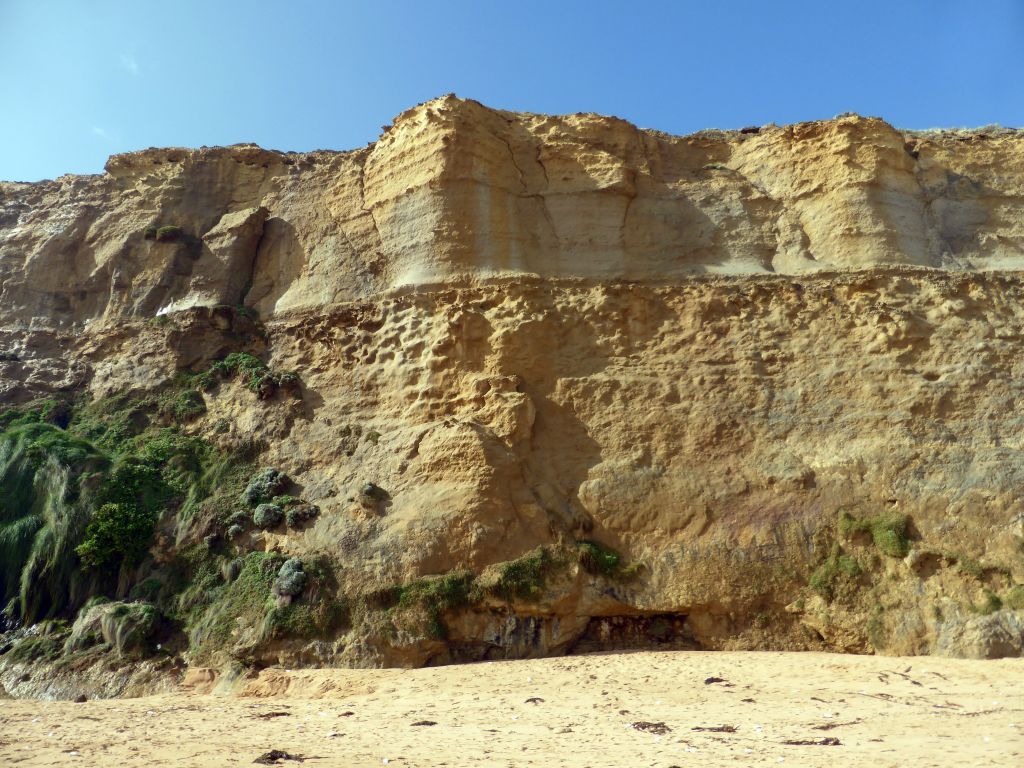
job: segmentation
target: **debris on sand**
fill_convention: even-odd
[[[658,722],[636,721],[631,724],[631,728],[638,730],[654,734],[655,735],[663,735],[673,730],[663,722]]]
[[[433,726],[437,724],[436,721],[426,720],[422,720],[410,724],[414,727],[419,726]]]
[[[863,720],[859,718],[851,721],[845,722],[828,723],[814,726],[812,726],[812,729],[826,731],[841,727],[858,724]]]
[[[305,758],[299,755],[293,755],[282,750],[275,749],[263,754],[254,761],[255,764],[268,765],[277,765],[282,760],[288,760],[292,761],[303,762]]]
[[[694,727],[690,730],[704,732],[727,733],[734,733],[738,730],[736,726],[728,725],[724,725],[720,726],[702,726]]]
[[[838,738],[832,737],[825,737],[821,739],[803,740],[786,740],[781,743],[785,745],[800,746],[841,746],[841,742]]]
[[[729,682],[723,678],[717,677],[712,676],[705,679],[703,684],[707,685],[719,683],[724,683]]]
[[[291,716],[291,713],[282,711],[272,711],[270,712],[262,713],[254,715],[255,718],[262,719],[270,719],[287,716]]]
[[[526,699],[524,703],[529,703],[536,704],[543,703],[545,700],[539,697],[531,697]]]

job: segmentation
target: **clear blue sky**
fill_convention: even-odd
[[[373,140],[395,114],[416,103],[451,91],[499,108],[552,113],[595,111],[673,133],[824,118],[846,111],[882,116],[900,127],[972,126],[990,123],[1024,125],[1024,0],[861,0],[847,4],[825,0],[690,0],[634,2],[597,0],[428,0],[357,2],[310,0],[229,2],[225,0],[0,0],[0,179],[35,180],[70,173],[99,173],[108,154],[152,146],[199,146],[251,141],[276,150],[349,149]]]

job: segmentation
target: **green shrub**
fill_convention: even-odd
[[[31,402],[21,406],[6,409],[0,413],[0,430],[6,430],[18,426],[37,423],[47,423],[64,427],[70,415],[70,408],[66,402],[48,398]]]
[[[123,451],[128,440],[143,432],[150,424],[149,414],[155,404],[150,398],[136,398],[125,395],[117,395],[112,397],[96,400],[76,407],[67,430],[86,439],[100,448],[116,453]]]
[[[49,424],[31,422],[0,433],[0,605],[14,617],[30,622],[76,606],[87,598],[92,587],[91,580],[81,577],[74,552],[87,526],[93,506],[92,478],[106,469],[110,462],[89,443]]]
[[[263,400],[270,399],[281,387],[297,394],[301,380],[295,372],[285,372],[275,373],[259,358],[249,353],[235,352],[214,363],[209,372],[225,379],[240,378],[247,388]],[[214,384],[204,377],[198,389],[209,388]]]
[[[621,557],[616,551],[600,543],[593,541],[584,540],[577,542],[579,561],[584,570],[591,574],[612,577],[618,572],[621,564]]]
[[[207,659],[218,651],[226,649],[234,640],[234,635],[241,622],[254,627],[262,623],[271,608],[270,592],[283,558],[276,553],[252,552],[245,557],[236,579],[225,585],[218,571],[210,571],[204,588],[192,589],[188,600],[183,600],[181,608],[189,611],[190,617],[192,647],[197,658]],[[190,601],[198,604],[189,606]]]
[[[273,595],[294,597],[302,594],[306,581],[306,576],[301,559],[296,558],[290,558],[283,563],[272,586]]]
[[[159,407],[161,414],[177,422],[188,422],[205,413],[207,409],[205,401],[201,393],[193,388],[187,390],[170,393],[161,399]]]
[[[153,514],[172,498],[174,491],[164,479],[159,463],[147,460],[130,454],[117,462],[105,479],[98,493],[98,503],[103,504],[111,503],[125,506],[136,506],[146,513]]]
[[[153,513],[130,503],[106,503],[95,512],[86,529],[84,541],[75,550],[87,568],[110,568],[119,567],[123,564],[130,567],[138,563],[149,548],[157,520]]]
[[[869,533],[876,548],[883,553],[891,557],[905,557],[910,547],[910,540],[908,535],[909,515],[893,512],[885,512],[859,520],[846,513],[841,514],[839,522],[839,532],[845,536],[860,532]]]
[[[394,588],[394,602],[397,608],[406,611],[422,611],[421,615],[426,619],[426,631],[428,636],[437,639],[446,639],[448,631],[443,618],[444,612],[467,606],[472,600],[472,588],[474,579],[471,573],[459,571],[440,576],[421,578],[407,585]]]
[[[188,381],[188,385],[192,388],[201,392],[207,392],[215,388],[218,382],[217,378],[212,370],[207,370],[191,376]]]
[[[270,503],[262,503],[257,506],[253,514],[253,522],[257,527],[265,530],[273,528],[279,524],[284,517],[283,512],[280,507]]]
[[[844,554],[838,544],[834,544],[828,557],[812,572],[809,582],[809,586],[828,600],[833,600],[836,596],[838,584],[844,581],[850,583],[862,574],[862,570],[856,559]]]
[[[134,585],[129,592],[129,597],[135,601],[140,601],[155,602],[158,598],[165,584],[160,579],[153,577],[149,577]]]
[[[158,228],[155,226],[147,226],[144,231],[144,240],[155,240],[157,236]]]
[[[259,394],[261,385],[267,377],[271,375],[267,365],[257,357],[248,353],[236,352],[228,355],[223,359],[213,364],[211,370],[217,373],[224,378],[228,379],[237,376],[241,377],[247,388]]]
[[[977,580],[982,580],[984,577],[984,567],[976,560],[965,556],[961,556],[957,558],[957,565],[960,572]]]
[[[290,483],[288,476],[279,470],[272,468],[264,468],[251,477],[244,491],[244,499],[251,506],[264,502],[268,502],[285,490]]]
[[[319,515],[320,509],[315,505],[307,503],[300,503],[289,507],[285,512],[286,522],[289,527],[297,527]]]
[[[500,564],[497,569],[497,578],[491,583],[482,587],[485,593],[507,600],[539,600],[543,595],[547,578],[556,569],[558,562],[546,548],[539,547],[519,559]]]
[[[179,240],[183,234],[183,230],[177,226],[160,226],[155,233],[155,240],[158,242],[173,242]]]
[[[865,625],[865,633],[872,647],[876,651],[880,651],[884,649],[888,642],[889,636],[883,616],[884,616],[884,609],[879,604],[875,609]]]

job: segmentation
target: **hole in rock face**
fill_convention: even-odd
[[[697,650],[701,648],[689,628],[686,614],[669,613],[638,616],[591,617],[583,633],[569,649],[569,653],[589,653],[614,650],[647,649]]]

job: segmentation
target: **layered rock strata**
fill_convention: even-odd
[[[549,116],[508,113],[448,96],[405,111],[370,147],[350,152],[279,153],[254,147],[150,150],[112,157],[103,175],[0,185],[0,391],[10,405],[57,393],[84,392],[95,398],[148,391],[239,349],[240,327],[254,313],[263,330],[245,349],[302,378],[300,400],[255,400],[239,386],[206,396],[206,412],[184,429],[228,449],[244,438],[261,445],[260,464],[282,468],[322,513],[308,527],[251,534],[239,547],[329,558],[341,594],[354,595],[456,572],[480,577],[543,547],[559,557],[593,541],[635,566],[627,576],[571,560],[552,570],[542,592],[441,607],[444,631],[422,638],[375,630],[371,621],[316,641],[280,636],[246,649],[260,663],[416,664],[649,645],[712,648],[803,648],[980,656],[1019,655],[1024,647],[1024,481],[1022,341],[1024,326],[1024,137],[1012,130],[909,132],[863,117],[675,137],[597,115]],[[367,482],[383,492],[371,505],[362,496]]]

